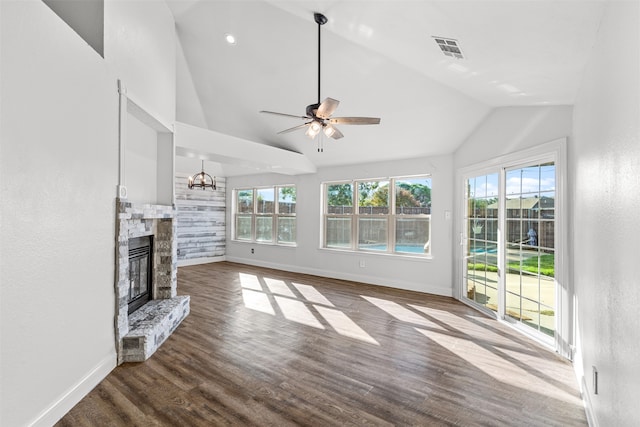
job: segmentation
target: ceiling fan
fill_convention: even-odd
[[[368,117],[331,117],[338,107],[339,101],[332,98],[327,98],[320,102],[320,98],[321,44],[321,26],[325,24],[328,20],[322,13],[314,13],[314,19],[318,26],[318,99],[317,103],[311,104],[306,107],[306,115],[300,116],[263,110],[259,113],[264,113],[301,119],[307,121],[300,125],[277,132],[280,134],[291,132],[300,129],[307,128],[306,135],[312,139],[316,137],[322,130],[327,137],[335,139],[339,139],[344,136],[340,130],[334,125],[357,125],[380,124],[380,118]],[[319,146],[318,151],[322,151]]]

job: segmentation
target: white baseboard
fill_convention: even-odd
[[[109,374],[117,366],[117,358],[115,353],[107,356],[78,382],[64,393],[54,402],[49,407],[44,410],[28,425],[34,427],[47,426],[52,426],[57,422]]]
[[[314,275],[318,276],[382,286],[443,296],[452,297],[453,290],[449,287],[444,287],[436,286],[425,283],[419,283],[392,279],[394,280],[364,275],[330,271],[287,264],[274,263],[254,260],[250,258],[232,257],[227,256],[225,260],[232,262],[298,273]]]
[[[177,261],[177,266],[180,267],[194,265],[206,264],[208,263],[226,261],[226,256],[218,256],[214,257],[207,257],[190,259],[180,260]]]
[[[581,387],[581,392],[587,420],[589,427],[599,427],[592,405],[586,382],[585,376],[582,376]]]

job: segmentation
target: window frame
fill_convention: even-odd
[[[266,245],[287,246],[292,247],[297,246],[297,229],[295,232],[295,238],[293,242],[280,240],[278,232],[281,220],[285,218],[289,220],[293,218],[297,224],[297,209],[293,212],[280,213],[280,190],[283,188],[295,188],[294,192],[297,200],[297,189],[295,184],[281,184],[279,185],[252,187],[239,187],[233,189],[233,229],[232,240],[236,242],[251,243]],[[261,190],[271,190],[273,193],[273,208],[272,212],[259,212],[258,205],[258,195]],[[271,240],[258,240],[258,222],[260,218],[267,218],[271,216]],[[244,191],[252,191],[252,212],[239,212],[239,194]],[[251,227],[250,238],[242,238],[238,237],[238,219],[247,217],[251,217]]]
[[[574,285],[569,279],[567,263],[569,248],[569,230],[567,210],[567,138],[563,137],[558,139],[518,151],[491,158],[457,170],[456,179],[459,191],[456,209],[461,219],[465,219],[466,180],[476,175],[488,174],[500,170],[530,164],[537,161],[544,162],[553,161],[556,167],[555,196],[554,206],[556,227],[554,247],[555,253],[556,309],[556,322],[553,349],[567,359],[572,359],[572,312],[570,303],[574,298]],[[457,259],[454,277],[455,282],[454,297],[466,304],[468,299],[464,297],[467,285],[463,271],[466,267],[465,246],[461,245]],[[460,220],[454,230],[464,240],[468,238],[468,230]],[[519,327],[516,328],[545,345],[549,345],[545,340],[538,340],[539,336]],[[475,305],[471,306],[492,317],[499,317],[491,310],[485,310]],[[504,270],[504,255],[498,249],[499,269]],[[501,179],[501,186],[507,185]],[[501,204],[500,209],[506,209]]]
[[[432,188],[432,174],[427,174],[401,176],[329,181],[321,183],[321,249],[362,253],[373,254],[381,254],[405,257],[432,258],[431,242],[432,220],[431,203],[429,207],[429,214],[411,214],[397,213],[396,199],[397,189],[396,183],[406,180],[419,179],[430,179],[430,192]],[[429,237],[425,246],[429,248],[424,252],[397,251],[397,223],[403,219],[428,219],[428,233]],[[386,182],[388,186],[388,212],[381,214],[371,214],[361,213],[359,183]],[[361,226],[360,220],[375,218],[385,219],[386,225],[386,250],[361,248],[359,240]],[[329,213],[328,196],[329,186],[349,184],[351,188],[352,198],[352,213]],[[350,219],[350,239],[349,246],[327,245],[327,239],[328,223],[329,219],[341,219]]]

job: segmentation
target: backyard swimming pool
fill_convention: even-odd
[[[470,247],[469,252],[473,254],[491,253],[493,254],[497,253],[497,247],[495,246],[477,246],[472,248],[471,249]]]
[[[412,253],[425,253],[424,244],[420,245],[395,245],[395,252]],[[372,245],[361,244],[359,247],[360,249],[376,251],[387,251],[387,245],[383,244],[370,244]]]

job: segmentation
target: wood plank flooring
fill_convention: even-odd
[[[587,426],[586,419],[571,364],[505,326],[452,299],[343,281],[224,262],[179,268],[178,293],[191,295],[191,314],[147,362],[120,365],[56,425],[61,426],[215,426],[219,425],[294,426],[394,425],[406,426]]]

